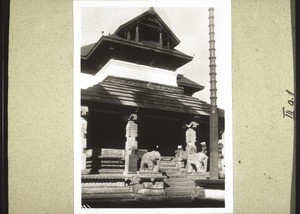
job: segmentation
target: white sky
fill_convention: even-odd
[[[210,103],[209,82],[209,48],[208,7],[154,7],[155,10],[162,19],[179,39],[181,41],[179,45],[174,48],[195,58],[192,61],[181,67],[176,71],[205,87],[205,89],[195,94],[196,97]],[[99,40],[102,34],[101,32],[104,31],[104,35],[113,34],[119,26],[141,14],[150,8],[148,7],[84,7],[81,11],[81,44],[82,46],[96,42]],[[225,83],[226,75],[232,75],[225,61],[226,55],[230,54],[227,49],[229,41],[228,37],[224,36],[225,28],[228,24],[225,18],[227,11],[222,7],[215,7],[215,28],[217,76],[217,94],[218,98],[217,102],[219,107],[224,109],[226,100],[225,93],[227,87]]]

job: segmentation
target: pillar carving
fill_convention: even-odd
[[[186,132],[186,150],[189,154],[192,150],[193,151],[197,152],[197,148],[195,144],[196,142],[196,132],[195,130],[196,128],[199,124],[194,121],[193,121],[188,125],[185,126],[188,128]]]
[[[125,169],[124,174],[133,174],[137,172],[137,162],[138,158],[137,154],[138,144],[137,139],[138,135],[137,116],[136,114],[132,114],[129,118],[126,127],[126,134],[125,153]]]
[[[125,149],[128,150],[137,150],[138,146],[137,144],[138,128],[136,121],[137,121],[137,116],[136,114],[132,114],[129,118],[126,127],[126,142]]]

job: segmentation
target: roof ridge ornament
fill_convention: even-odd
[[[156,13],[156,12],[153,7],[150,7],[148,11],[151,15],[155,15]]]

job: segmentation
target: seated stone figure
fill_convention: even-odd
[[[140,172],[158,173],[159,169],[159,168],[161,157],[160,153],[156,151],[152,151],[144,154],[141,161],[141,165]]]
[[[191,149],[188,155],[187,164],[187,172],[194,172],[192,171],[199,172],[206,172],[207,170],[207,164],[208,158],[205,153],[201,152],[195,153],[197,152],[192,149]]]

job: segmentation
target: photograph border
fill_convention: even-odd
[[[229,99],[225,110],[226,114],[225,125],[226,129],[225,136],[226,141],[225,152],[226,156],[225,160],[226,164],[225,195],[225,208],[163,208],[164,211],[176,212],[187,213],[185,212],[218,213],[229,213],[233,211],[233,157],[232,116],[232,85],[231,46],[231,0],[215,1],[207,1],[205,0],[196,2],[194,1],[141,1],[91,1],[74,1],[74,80],[74,209],[75,213],[91,213],[92,210],[97,211],[101,210],[101,212],[118,213],[123,212],[140,213],[141,209],[136,208],[116,209],[105,208],[101,209],[81,209],[81,194],[80,185],[81,181],[80,177],[81,173],[79,165],[81,165],[80,150],[80,114],[80,87],[78,87],[80,83],[80,57],[81,29],[81,19],[80,7],[170,7],[170,5],[174,7],[222,7],[226,10],[227,26],[224,28],[228,30],[224,35],[228,44],[226,43],[228,53],[225,60],[227,62],[225,70],[230,71],[230,75],[225,76],[227,84],[225,88],[228,89],[226,96]],[[157,210],[160,208],[148,208],[141,210],[145,213],[149,213]]]

